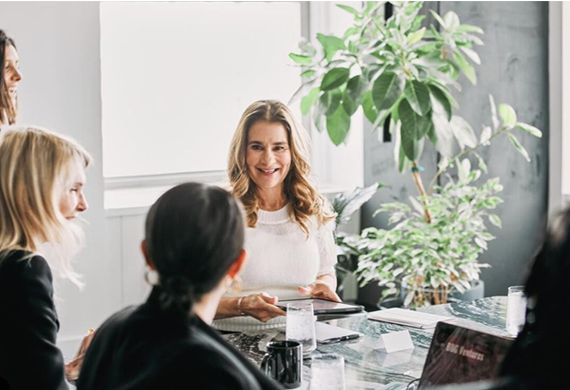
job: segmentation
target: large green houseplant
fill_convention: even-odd
[[[363,284],[374,281],[385,287],[384,293],[390,295],[406,288],[405,304],[411,306],[445,302],[452,290],[463,291],[478,277],[483,264],[478,262],[479,256],[493,237],[487,230],[487,222],[500,227],[500,218],[491,212],[501,200],[497,195],[501,188],[498,179],[490,179],[481,184],[477,184],[486,164],[477,151],[499,136],[506,136],[517,150],[529,161],[529,155],[514,134],[519,130],[540,138],[541,132],[533,126],[518,121],[514,109],[505,103],[496,107],[490,97],[491,125],[484,126],[478,135],[466,120],[455,114],[458,105],[451,90],[460,90],[458,79],[462,74],[475,85],[476,79],[474,65],[481,62],[473,46],[482,44],[480,36],[484,32],[478,27],[461,23],[453,11],[441,16],[432,11],[432,23],[426,25],[426,16],[421,14],[422,2],[391,3],[392,15],[386,19],[384,2],[367,2],[359,9],[344,5],[337,6],[353,15],[354,23],[342,36],[317,34],[318,49],[308,42],[302,42],[299,53],[291,53],[290,57],[301,69],[302,84],[294,97],[301,96],[301,112],[310,117],[319,131],[326,130],[333,143],[338,145],[346,140],[350,127],[351,117],[361,108],[373,129],[388,128],[394,138],[394,155],[399,170],[410,172],[419,196],[410,199],[411,207],[401,202],[383,205],[379,211],[391,213],[392,229],[367,229],[358,237],[343,237],[342,247],[359,257],[358,274]],[[441,157],[435,174],[426,189],[423,181],[419,161],[426,142],[431,142]],[[478,165],[471,170],[471,161]]]

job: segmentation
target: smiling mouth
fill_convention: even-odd
[[[263,173],[263,174],[270,175],[278,171],[279,169],[280,168],[266,169],[257,168],[258,170],[259,171]]]

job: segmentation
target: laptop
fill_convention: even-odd
[[[419,383],[419,389],[425,389],[432,386],[463,383],[496,378],[501,365],[513,340],[513,339],[491,334],[445,322],[438,322],[428,352]]]
[[[294,302],[304,302],[313,304],[313,310],[315,315],[332,314],[343,314],[358,313],[364,311],[364,307],[360,305],[351,304],[335,302],[321,299],[313,298],[301,298],[303,299],[282,300],[278,302],[277,306],[286,311],[287,303]]]

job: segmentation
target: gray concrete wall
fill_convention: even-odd
[[[488,177],[499,177],[504,187],[502,197],[505,202],[497,211],[503,221],[503,228],[490,231],[497,236],[480,260],[490,263],[493,267],[481,273],[486,285],[485,295],[505,295],[507,286],[524,282],[529,263],[539,244],[545,225],[547,211],[549,107],[548,100],[548,2],[441,2],[430,6],[439,7],[441,15],[450,10],[456,12],[463,23],[480,26],[486,32],[482,38],[486,45],[477,48],[482,64],[476,68],[478,82],[475,87],[463,78],[462,83],[463,91],[455,94],[461,108],[459,112],[478,131],[482,124],[491,124],[488,95],[492,94],[497,102],[508,103],[514,107],[520,120],[531,124],[543,130],[544,136],[540,141],[526,134],[516,134],[531,156],[533,162],[529,163],[510,145],[508,139],[498,139],[481,153],[486,159],[489,169]],[[391,188],[381,191],[362,211],[362,226],[386,226],[385,216],[374,219],[370,216],[380,203],[394,199],[406,200],[408,196],[417,194],[409,174],[397,175],[392,156],[392,144],[380,144],[377,140],[377,135],[365,130],[365,185],[378,180],[391,184]],[[435,153],[425,152],[422,164],[425,168],[424,177],[430,178],[434,170]]]

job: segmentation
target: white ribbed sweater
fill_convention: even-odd
[[[269,211],[259,210],[256,228],[247,228],[245,248],[247,253],[245,265],[240,275],[241,279],[241,290],[237,295],[241,296],[258,293],[263,291],[280,299],[288,299],[298,297],[297,287],[307,285],[315,281],[318,276],[325,274],[333,273],[336,260],[336,248],[333,235],[334,227],[334,222],[319,226],[316,216],[310,219],[309,233],[308,237],[294,221],[289,217],[288,206],[276,211]],[[280,326],[283,324],[283,318],[278,318],[264,324],[250,317],[235,317],[227,319],[214,321],[214,327],[225,330],[239,330]]]

